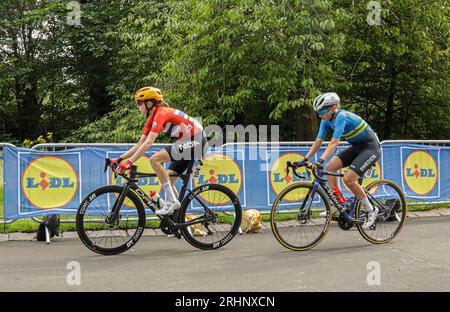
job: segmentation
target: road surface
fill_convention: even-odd
[[[345,232],[334,225],[323,242],[315,248],[306,252],[293,252],[282,247],[273,237],[269,228],[262,233],[237,236],[230,244],[219,250],[205,251],[195,249],[182,239],[153,236],[144,236],[132,250],[118,256],[102,256],[91,252],[76,238],[55,239],[50,245],[34,241],[14,241],[0,242],[0,291],[219,291],[422,291],[450,291],[450,217],[430,217],[426,218],[410,218],[402,232],[394,241],[386,245],[373,245],[365,241],[355,229]],[[76,269],[73,260],[79,263],[80,275]]]

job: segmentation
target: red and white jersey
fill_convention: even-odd
[[[177,139],[194,136],[203,131],[203,128],[198,121],[179,110],[168,107],[156,107],[152,115],[147,119],[143,134],[147,136],[150,132],[159,133],[163,132]]]

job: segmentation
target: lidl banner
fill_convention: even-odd
[[[4,181],[3,176],[4,176],[3,171],[3,153],[1,153],[0,156],[0,186],[1,184],[3,188],[3,179]]]
[[[4,169],[4,213],[7,220],[49,214],[74,214],[83,198],[96,188],[108,184],[121,184],[125,182],[119,176],[115,179],[111,170],[103,174],[104,158],[114,158],[123,153],[125,148],[96,148],[88,147],[56,152],[47,152],[18,148],[5,147],[3,157]],[[298,171],[307,178],[302,180],[291,173],[286,173],[286,162],[302,160],[310,148],[304,146],[236,146],[232,145],[210,150],[204,158],[199,177],[189,182],[192,188],[209,183],[218,183],[227,186],[237,194],[243,208],[270,209],[278,194],[289,185],[301,181],[313,181],[304,168]],[[431,201],[450,200],[450,147],[395,144],[382,144],[382,157],[377,162],[370,175],[364,179],[364,185],[382,178],[390,179],[400,185],[409,199]],[[165,196],[161,183],[156,177],[139,178],[138,186],[146,193],[153,191]],[[154,146],[136,164],[140,172],[153,172],[149,160],[152,154],[161,149],[161,146]],[[226,210],[232,205],[225,199],[218,199],[211,193],[202,199]],[[349,189],[340,178],[339,183],[341,189],[346,197],[351,196]],[[293,206],[298,198],[286,198],[282,205]],[[196,209],[198,204],[194,202],[189,209]],[[347,146],[339,146],[338,151],[343,150]],[[313,161],[324,151],[323,147]],[[176,186],[182,186],[180,180]],[[344,173],[349,168],[343,168]]]

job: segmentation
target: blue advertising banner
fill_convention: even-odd
[[[116,153],[123,153],[124,149],[116,148],[80,148],[57,152],[37,151],[28,149],[4,147],[4,214],[7,219],[23,218],[53,213],[66,214],[74,214],[83,198],[96,188],[113,183],[110,172],[103,173],[105,158]],[[146,156],[150,156],[161,148],[156,147],[149,150]],[[139,180],[140,185],[146,182]],[[123,182],[118,179],[117,183]],[[141,162],[145,162],[143,157]]]
[[[114,158],[123,153],[125,148],[104,147],[100,148],[79,148],[56,152],[38,151],[28,149],[5,147],[3,156],[4,160],[4,213],[7,220],[55,213],[64,214],[74,214],[83,198],[95,189],[108,184],[124,184],[120,176],[116,179],[111,171],[103,173],[105,157]],[[243,208],[270,209],[276,198],[284,188],[299,181],[312,181],[303,167],[298,171],[307,178],[302,180],[292,174],[286,175],[286,161],[300,161],[309,150],[308,146],[255,146],[251,145],[239,146],[232,145],[210,150],[204,158],[199,177],[190,181],[191,188],[208,183],[218,183],[227,186],[237,194]],[[364,179],[364,185],[382,178],[394,181],[403,189],[408,199],[414,200],[433,201],[450,200],[450,147],[407,144],[382,144],[382,155],[371,174]],[[161,184],[156,177],[139,178],[138,186],[146,193],[153,191],[160,193],[163,199],[165,195]],[[162,148],[161,146],[154,146],[140,159],[136,162],[139,171],[153,173],[148,157]],[[204,198],[207,202],[216,200],[215,205],[228,209],[231,203],[210,198]],[[350,197],[351,193],[343,181],[339,178],[339,185],[345,196]],[[291,206],[296,203],[287,201],[282,205]],[[198,208],[195,202],[189,209]],[[323,147],[313,161],[324,151]],[[347,146],[339,146],[338,152]],[[177,187],[182,184],[178,180]]]

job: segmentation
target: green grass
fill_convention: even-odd
[[[411,206],[408,206],[408,211],[414,212],[415,211],[425,211],[442,208],[450,208],[450,204],[431,204],[427,205]]]
[[[35,222],[29,218],[25,219],[22,219],[18,220],[11,224],[4,225],[0,225],[0,233],[11,232],[32,232],[37,231],[39,225]],[[3,218],[4,213],[3,200],[4,196],[3,189],[2,187],[0,190],[0,215],[2,220]]]

